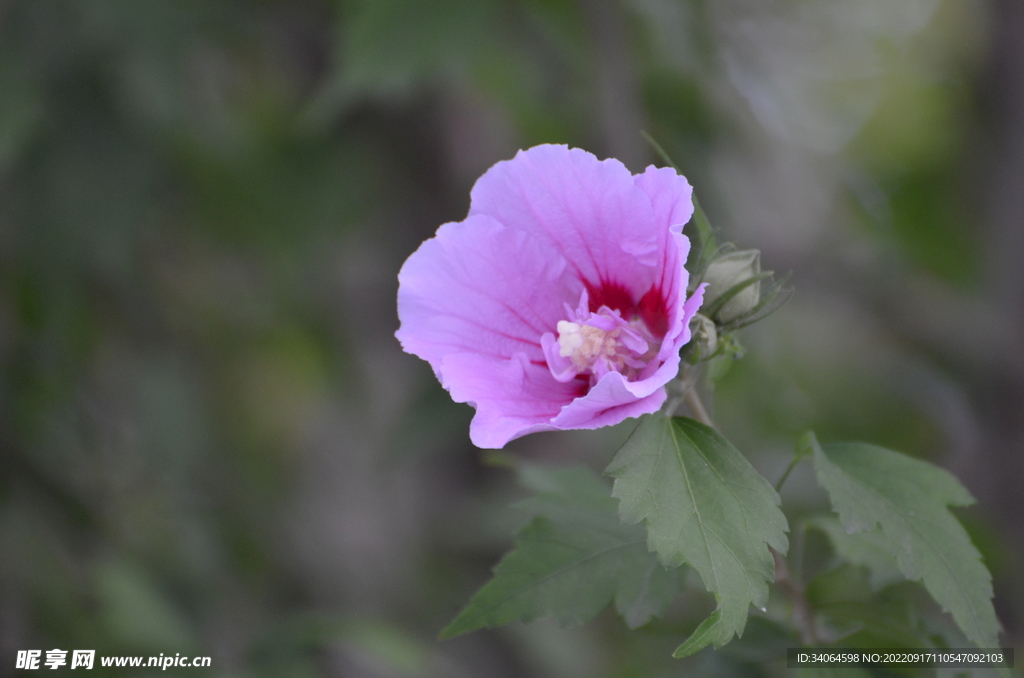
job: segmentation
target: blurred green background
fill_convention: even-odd
[[[783,310],[743,335],[750,352],[716,386],[714,414],[722,429],[774,483],[797,435],[812,426],[822,440],[862,439],[932,460],[956,472],[980,502],[961,513],[995,577],[997,609],[1012,645],[1024,635],[1024,198],[1024,4],[1011,0],[0,0],[0,676],[13,675],[17,649],[96,649],[99,655],[192,654],[213,656],[212,669],[177,670],[194,676],[517,677],[740,675],[707,653],[685,666],[667,656],[710,604],[703,596],[681,602],[669,620],[628,635],[612,614],[574,631],[541,621],[438,643],[435,639],[508,548],[518,518],[506,506],[521,495],[510,470],[490,465],[468,441],[469,407],[452,404],[427,367],[394,341],[396,274],[404,259],[442,223],[465,217],[471,184],[488,166],[538,142],[566,143],[620,159],[636,172],[657,159],[639,134],[648,130],[682,166],[723,238],[761,249],[764,267],[793,273],[794,297]],[[548,464],[605,466],[628,425],[604,431],[535,435],[511,444],[512,455]],[[824,505],[807,469],[799,468],[783,493],[790,507]]]

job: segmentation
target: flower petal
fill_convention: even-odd
[[[586,383],[576,380],[564,384],[553,379],[547,366],[533,363],[522,352],[509,359],[499,359],[474,353],[457,353],[445,356],[440,367],[442,385],[448,389],[454,401],[470,403],[477,410],[470,427],[470,436],[473,443],[482,448],[500,448],[512,439],[534,432],[560,429],[552,422],[565,405],[585,391]]]
[[[634,179],[627,168],[615,159],[600,161],[588,152],[557,145],[542,145],[520,152],[511,160],[497,163],[477,181],[472,191],[470,214],[488,214],[509,227],[524,231],[546,242],[563,256],[576,276],[593,290],[611,284],[624,287],[635,304],[656,282],[661,272],[662,252],[668,234],[664,225],[657,223],[650,198],[634,184]]]
[[[658,360],[664,360],[652,374],[641,373],[638,380],[632,383],[641,384],[648,381],[659,384],[665,384],[677,375],[680,361],[680,350],[691,340],[690,322],[702,303],[706,284],[702,284],[685,302],[679,315],[679,332],[673,336],[671,342],[667,339],[660,349],[657,360],[651,362],[649,366],[658,364]]]
[[[670,168],[656,168],[650,165],[646,171],[634,178],[635,183],[649,198],[658,224],[670,242],[663,249],[662,276],[657,286],[666,301],[667,325],[666,337],[659,354],[660,359],[667,360],[689,340],[688,322],[700,304],[699,300],[689,313],[685,311],[682,302],[690,277],[684,267],[690,248],[689,239],[682,234],[683,227],[693,216],[692,188],[687,180]]]
[[[689,222],[693,214],[692,188],[686,178],[678,174],[672,168],[657,168],[652,165],[647,168],[645,172],[634,177],[634,184],[648,196],[654,211],[656,222],[659,227],[671,232],[680,233],[684,225]]]
[[[665,401],[667,394],[663,385],[644,384],[651,387],[648,393],[639,398],[636,394],[638,382],[628,382],[619,372],[608,372],[590,390],[584,397],[578,398],[566,405],[552,421],[556,428],[565,429],[592,429],[619,423],[628,417],[636,417],[657,411]]]
[[[398,314],[402,324],[396,335],[405,349],[429,362],[437,373],[443,357],[451,353],[468,352],[505,359],[522,352],[531,360],[545,361],[539,340],[544,333],[553,331],[564,314],[564,300],[580,297],[582,285],[571,276],[561,255],[527,233],[507,228],[490,217],[478,215],[461,222],[445,224],[406,261],[399,274]]]
[[[574,365],[571,359],[560,355],[560,346],[554,334],[550,333],[545,333],[541,338],[541,343],[547,364],[553,378],[562,383],[568,382],[576,377],[579,371]]]

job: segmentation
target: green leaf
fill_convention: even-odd
[[[517,535],[516,546],[494,569],[495,576],[475,596],[453,622],[440,633],[444,639],[481,628],[498,626],[515,620],[530,621],[553,616],[563,625],[575,625],[587,622],[613,602],[630,628],[637,628],[663,612],[682,585],[682,571],[664,568],[647,548],[643,527],[622,524],[606,483],[594,472],[583,467],[550,471],[528,466],[522,473],[524,483],[539,493],[516,506],[536,517]]]
[[[683,658],[691,655],[713,642],[720,632],[720,628],[722,617],[721,610],[716,610],[696,628],[689,638],[674,651],[672,656],[675,658]]]
[[[929,639],[920,629],[916,628],[908,606],[902,606],[898,603],[859,602],[853,601],[839,601],[815,605],[815,611],[821,623],[825,623],[833,633],[839,633],[840,637],[834,641],[833,645],[854,648],[883,647],[888,648],[918,648],[931,646]]]
[[[905,579],[888,544],[888,539],[879,528],[868,531],[850,534],[843,527],[839,520],[831,516],[817,516],[809,522],[828,536],[837,555],[852,564],[866,567],[870,573],[872,589],[878,590],[890,584]]]
[[[936,601],[951,614],[970,641],[987,648],[997,647],[998,624],[991,601],[993,593],[990,575],[964,529],[948,509],[948,505],[969,505],[975,500],[949,472],[932,465],[877,446],[861,443],[840,443],[820,446],[815,450],[815,465],[819,481],[825,488],[845,530],[850,533],[870,531],[879,526],[883,545],[895,558],[900,569],[908,579],[921,581]]]
[[[894,590],[883,596],[875,595],[871,588],[866,570],[850,563],[844,563],[837,568],[820,573],[807,584],[805,594],[814,612],[816,629],[831,640],[830,645],[846,647],[889,647],[893,648],[932,647],[933,642],[922,627],[914,609],[912,601],[901,598],[899,592]],[[954,646],[959,647],[966,645],[966,639]],[[908,590],[916,591],[917,586]]]
[[[629,525],[646,519],[649,546],[669,568],[686,562],[698,571],[706,588],[717,597],[718,609],[677,652],[689,654],[712,642],[718,648],[743,631],[750,603],[763,608],[768,598],[768,583],[774,580],[774,563],[768,545],[783,553],[788,549],[786,518],[778,508],[779,496],[736,449],[714,429],[685,417],[647,416],[612,461],[606,472],[616,478],[612,495],[620,500],[619,515]]]

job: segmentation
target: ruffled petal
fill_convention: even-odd
[[[528,233],[546,242],[564,257],[574,275],[593,290],[606,285],[620,285],[636,302],[658,281],[667,231],[657,222],[650,198],[634,184],[634,179],[627,168],[614,158],[601,161],[588,152],[559,145],[542,145],[520,152],[511,160],[497,163],[477,181],[472,191],[470,214],[486,214],[508,226]]]
[[[690,322],[701,305],[706,284],[702,284],[684,304],[680,316],[680,331],[669,341],[662,345],[658,358],[648,365],[649,371],[641,372],[636,381],[630,383],[642,386],[649,383],[658,384],[666,384],[677,375],[680,362],[680,350],[691,340]],[[657,369],[649,369],[656,365]],[[645,391],[637,391],[638,394]]]
[[[584,397],[578,398],[566,405],[552,422],[559,429],[592,429],[619,423],[630,417],[637,417],[657,411],[665,401],[667,394],[663,385],[651,388],[649,393],[640,398],[635,394],[637,383],[627,381],[619,372],[608,372],[589,391]]]
[[[451,353],[468,352],[505,359],[521,352],[531,360],[544,361],[544,355],[540,345],[541,335],[553,331],[564,314],[564,300],[579,298],[582,286],[567,270],[566,262],[559,253],[525,232],[507,228],[490,217],[478,215],[461,222],[445,224],[406,261],[399,274],[398,314],[402,324],[396,335],[405,350],[427,360],[437,373],[442,358]]]
[[[678,174],[672,168],[657,168],[652,165],[647,168],[645,172],[634,177],[634,184],[648,196],[654,212],[656,222],[660,228],[680,234],[684,225],[689,222],[693,214],[692,188],[686,178]]]
[[[657,286],[666,302],[667,326],[665,339],[658,356],[660,360],[669,360],[689,339],[688,325],[696,307],[689,313],[684,312],[683,298],[690,278],[684,267],[690,248],[689,239],[681,233],[693,214],[692,188],[687,180],[671,169],[649,166],[646,171],[634,178],[635,184],[648,196],[658,224],[667,239],[666,245],[662,251],[661,277]]]
[[[563,384],[553,379],[546,365],[537,365],[521,353],[509,359],[500,359],[473,353],[458,353],[445,356],[440,368],[442,385],[448,389],[454,401],[469,403],[477,409],[470,427],[470,438],[475,445],[482,448],[500,448],[512,439],[534,432],[560,429],[553,421],[565,405],[582,393],[586,384],[577,380]]]

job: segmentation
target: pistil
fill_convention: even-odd
[[[642,320],[634,319],[628,323],[619,312],[602,305],[595,313],[588,310],[584,297],[576,311],[566,308],[570,319],[558,321],[556,328],[557,338],[549,333],[541,340],[552,374],[562,382],[588,374],[594,383],[610,371],[620,372],[628,379],[632,379],[645,368],[656,352],[657,343],[647,330]]]

